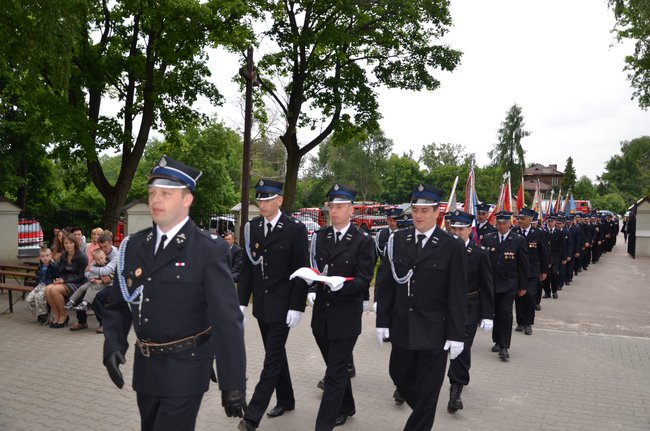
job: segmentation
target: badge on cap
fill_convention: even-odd
[[[159,166],[161,167],[165,167],[167,164],[167,162],[165,158],[163,156],[159,162]]]
[[[135,271],[135,275],[136,277],[140,277],[142,274],[142,268],[138,267]]]
[[[262,180],[260,180],[259,183],[260,186],[264,186],[264,181]]]
[[[335,184],[333,188],[334,188],[335,191],[338,191],[340,188],[338,184]]]
[[[454,214],[454,215],[459,216],[460,214],[459,210],[456,210]]]
[[[418,191],[422,192],[424,189],[424,187],[421,183],[418,187]]]

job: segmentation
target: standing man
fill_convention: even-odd
[[[229,246],[230,253],[231,259],[232,273],[233,279],[236,285],[238,283],[241,271],[242,263],[242,248],[235,244],[234,239],[234,232],[229,231],[223,236]]]
[[[375,239],[375,246],[376,252],[379,262],[376,275],[375,280],[380,280],[382,268],[381,262],[385,256],[386,246],[390,235],[398,230],[398,219],[402,213],[402,209],[395,207],[387,209],[386,213],[387,221],[387,227],[380,230]],[[376,314],[377,310],[377,284],[376,282],[373,297],[374,301],[373,308]]]
[[[567,269],[569,268],[569,264],[572,260],[574,243],[573,245],[573,239],[566,225],[566,217],[563,212],[559,212],[557,220],[557,228],[564,237],[564,252],[565,258],[560,268],[560,274],[559,281],[558,290],[562,290],[566,282],[567,278]]]
[[[312,235],[311,254],[312,266],[326,276],[344,276],[348,280],[337,286],[331,288],[323,283],[319,283],[311,289],[310,298],[315,295],[311,325],[313,334],[326,364],[326,369],[323,395],[316,420],[315,431],[330,431],[333,427],[343,425],[356,411],[348,368],[354,347],[361,330],[361,319],[364,299],[369,293],[369,285],[374,273],[375,259],[373,239],[366,233],[360,231],[350,221],[353,211],[353,202],[356,195],[356,191],[337,183],[328,192],[328,207],[332,226],[317,231]]]
[[[444,379],[448,349],[451,359],[456,359],[463,350],[465,335],[465,320],[467,304],[467,289],[465,247],[461,240],[436,226],[442,190],[420,183],[411,194],[411,203],[414,226],[394,233],[388,243],[387,255],[383,262],[382,277],[379,281],[379,298],[376,328],[379,345],[390,335],[392,345],[389,368],[390,375],[399,392],[413,410],[403,430],[430,430],[433,426],[440,389]]]
[[[477,206],[477,217],[478,225],[477,230],[480,242],[482,243],[484,237],[487,233],[494,232],[497,230],[494,226],[490,224],[488,220],[490,208],[490,204],[482,203]]]
[[[581,231],[578,225],[579,218],[578,214],[571,214],[567,216],[567,223],[569,226],[569,230],[573,245],[573,249],[571,250],[572,258],[567,267],[567,277],[566,284],[570,285],[573,281],[574,276],[578,274],[581,267],[581,263],[580,261],[583,244],[582,240]]]
[[[493,232],[486,235],[483,244],[490,254],[494,277],[495,301],[495,309],[494,328],[492,334],[494,345],[491,351],[499,353],[499,357],[504,361],[509,360],[509,350],[511,342],[512,322],[512,310],[515,296],[526,296],[528,285],[528,258],[525,239],[520,235],[510,230],[512,213],[504,210],[496,214],[497,224],[497,232]]]
[[[551,294],[554,299],[558,298],[559,279],[560,271],[566,263],[566,250],[564,234],[556,227],[557,214],[550,214],[547,221],[547,228],[544,230],[550,253],[550,274],[544,282],[544,294],[543,298],[550,298]]]
[[[477,246],[470,237],[472,223],[475,217],[468,213],[457,210],[451,214],[451,228],[453,233],[460,237],[464,242],[465,246],[467,263],[467,308],[465,322],[464,347],[462,353],[455,359],[451,360],[448,373],[450,384],[450,397],[447,408],[449,413],[454,413],[458,410],[463,408],[461,397],[463,386],[469,385],[470,377],[469,372],[471,365],[471,348],[478,326],[489,332],[493,327],[494,303],[493,278],[488,252],[482,247]]]
[[[519,332],[523,332],[527,335],[532,335],[532,325],[534,324],[536,299],[539,281],[543,282],[547,276],[549,257],[549,252],[545,238],[542,230],[531,226],[532,220],[537,212],[530,209],[524,208],[518,214],[519,227],[514,231],[525,238],[525,245],[528,252],[528,281],[525,295],[516,297],[515,302],[517,326],[515,330]]]
[[[148,183],[149,210],[156,225],[123,239],[115,279],[110,295],[110,302],[104,313],[104,363],[113,382],[120,388],[125,384],[118,366],[125,363],[124,355],[129,347],[127,337],[132,324],[137,338],[134,361],[133,384],[140,412],[142,430],[193,430],[203,394],[207,391],[216,359],[223,405],[228,416],[243,416],[245,409],[245,356],[242,317],[230,271],[230,258],[226,242],[221,239],[214,240],[188,218],[197,179],[202,173],[196,169],[164,156],[151,171]]]
[[[246,414],[239,425],[239,430],[253,430],[258,427],[275,390],[277,405],[266,414],[270,417],[276,417],[295,408],[295,401],[285,347],[290,328],[298,326],[305,308],[307,290],[305,282],[298,278],[290,281],[289,277],[295,270],[308,265],[308,242],[306,228],[303,223],[286,215],[279,210],[283,202],[282,191],[283,183],[262,178],[255,186],[257,203],[261,215],[246,224],[244,244],[247,256],[243,261],[239,289],[239,298],[242,314],[253,295],[253,314],[258,322],[265,350],[264,365]]]

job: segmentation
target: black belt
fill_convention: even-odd
[[[210,338],[211,326],[205,330],[195,335],[171,342],[163,343],[156,343],[148,342],[137,339],[136,342],[136,346],[145,357],[178,353],[190,349],[194,348],[202,344]]]
[[[467,299],[474,299],[479,297],[479,291],[481,290],[477,290],[472,292],[467,293]]]

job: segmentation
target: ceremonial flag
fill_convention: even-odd
[[[525,206],[524,197],[524,186],[523,177],[517,194],[516,205],[516,213],[518,214],[521,209]]]
[[[554,194],[554,190],[551,190],[550,198],[549,199],[545,217],[543,218],[548,219],[548,217],[552,211]]]
[[[504,195],[504,205],[503,210],[505,211],[512,212],[512,192],[511,183],[510,172],[508,172],[507,175],[507,180],[506,191]]]
[[[576,212],[576,206],[573,195],[571,192],[570,195],[568,203],[568,211],[566,208],[565,211],[568,214],[575,214]]]
[[[480,242],[477,230],[477,225],[476,216],[477,212],[476,208],[478,204],[478,200],[475,187],[474,164],[473,160],[470,167],[470,170],[466,184],[465,196],[466,196],[465,200],[464,211],[475,216],[471,226],[471,237],[477,245],[480,245]]]
[[[458,176],[456,176],[451,192],[449,198],[445,213],[450,213],[454,211],[456,211],[457,207],[456,196],[456,189],[458,181]],[[440,221],[440,227],[444,229],[444,216]]]
[[[561,187],[560,189],[557,196],[556,201],[553,207],[553,211],[554,213],[558,213],[561,209]]]
[[[541,191],[541,186],[539,178],[538,179],[537,189],[536,191],[538,198],[538,208],[536,209],[538,212],[538,226],[542,227],[543,221],[543,214],[542,203],[543,201]]]

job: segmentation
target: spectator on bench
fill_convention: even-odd
[[[99,246],[106,256],[108,263],[104,266],[99,267],[93,275],[100,278],[103,286],[108,286],[111,282],[114,274],[118,259],[118,249],[112,245],[112,236],[108,233],[103,233],[98,239]],[[69,329],[75,331],[88,328],[87,319],[87,313],[85,309],[81,309],[76,312],[78,322]],[[103,310],[98,311],[95,307],[94,297],[107,289],[103,288],[93,292],[93,296],[86,295],[85,300],[90,303],[97,317]],[[98,306],[103,308],[104,302]],[[101,327],[101,321],[98,316],[98,320]]]
[[[47,302],[45,298],[45,289],[47,285],[52,284],[55,278],[58,277],[58,263],[52,260],[52,252],[47,246],[43,246],[39,252],[39,258],[40,264],[36,271],[36,287],[26,296],[26,302],[31,312],[37,316],[37,321],[42,324],[48,324],[48,313]]]
[[[65,309],[87,310],[88,306],[88,302],[91,302],[98,291],[103,289],[107,284],[102,281],[102,278],[99,274],[99,270],[107,264],[107,258],[102,249],[95,249],[92,253],[93,262],[85,273],[85,276],[88,281],[79,287],[69,298],[65,305]]]
[[[83,234],[82,228],[77,226],[70,228],[70,233],[72,233],[75,237],[77,241],[79,249],[82,251],[80,252],[86,253],[86,249],[88,245],[85,241],[85,237]]]
[[[52,284],[45,287],[45,297],[54,314],[54,321],[50,325],[51,328],[61,328],[68,325],[69,318],[64,307],[65,299],[71,295],[79,286],[85,282],[84,271],[87,265],[87,259],[85,255],[79,248],[78,242],[73,234],[69,234],[63,238],[64,251],[59,262],[59,277],[54,280]]]
[[[91,230],[91,242],[87,246],[85,251],[89,264],[88,268],[85,269],[88,271],[92,265],[93,259],[92,254],[94,250],[99,249],[98,239],[100,235],[104,233],[104,229],[98,227]]]
[[[60,232],[62,231],[61,227],[57,225],[52,228],[52,238],[49,244],[49,248],[51,249],[53,248],[54,244],[58,237]]]
[[[68,233],[64,230],[58,230],[57,235],[53,239],[51,247],[52,253],[52,260],[58,263],[64,250],[63,243],[63,238]]]

